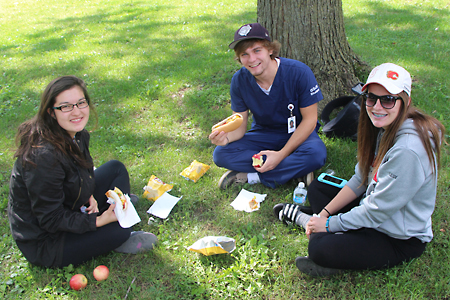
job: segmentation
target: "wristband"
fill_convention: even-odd
[[[331,217],[332,216],[328,217],[325,225],[326,229],[327,232],[330,233],[331,233],[329,230],[329,222],[331,218]]]
[[[324,206],[323,210],[325,210],[329,215],[330,217],[331,215],[331,214]]]
[[[224,146],[227,146],[230,142],[228,138],[229,137],[226,137],[227,141],[227,144]]]

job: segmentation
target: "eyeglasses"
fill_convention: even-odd
[[[401,100],[403,99],[399,96],[387,95],[379,96],[372,93],[362,93],[362,96],[366,106],[368,107],[372,107],[376,105],[377,100],[379,99],[380,101],[381,106],[386,109],[392,109],[395,105],[397,100]]]
[[[76,105],[78,109],[82,109],[88,107],[89,105],[88,101],[86,99],[82,99],[75,104],[65,104],[58,107],[52,107],[52,109],[56,109],[61,111],[64,112],[69,112],[73,110]]]

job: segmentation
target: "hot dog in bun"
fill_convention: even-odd
[[[105,194],[107,197],[113,199],[116,205],[121,205],[124,211],[125,210],[126,210],[128,205],[127,200],[122,192],[119,188],[115,187],[115,189],[113,190],[108,190]]]
[[[220,131],[229,132],[236,130],[243,122],[243,116],[238,113],[234,113],[234,114],[227,118],[216,124],[212,127],[212,131],[217,131],[222,132]]]

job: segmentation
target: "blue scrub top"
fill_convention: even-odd
[[[312,105],[324,99],[316,79],[310,68],[305,64],[299,61],[280,57],[279,67],[270,91],[269,95],[262,91],[255,78],[244,66],[233,75],[230,88],[231,102],[231,109],[236,112],[242,112],[250,110],[253,115],[252,131],[261,129],[271,131],[287,132],[288,118],[292,115],[287,105],[292,104],[295,106],[292,112],[296,117],[297,128],[302,119],[299,109]]]

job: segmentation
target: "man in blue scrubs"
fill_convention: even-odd
[[[317,119],[317,104],[323,97],[314,75],[309,67],[303,63],[295,60],[278,57],[280,45],[276,40],[272,42],[266,29],[258,23],[244,25],[236,31],[233,42],[228,46],[235,51],[236,58],[243,66],[232,78],[230,91],[231,99],[231,109],[243,116],[244,121],[238,129],[228,133],[215,131],[208,136],[211,142],[217,146],[214,151],[213,158],[216,165],[229,169],[219,181],[219,187],[225,189],[234,183],[260,183],[273,188],[295,178],[307,177],[311,180],[312,172],[323,166],[326,159],[326,147],[316,133],[320,125]],[[263,156],[264,162],[261,167],[252,167],[252,157],[255,153]],[[253,119],[251,128],[247,133],[247,124],[249,117],[250,111]]]

